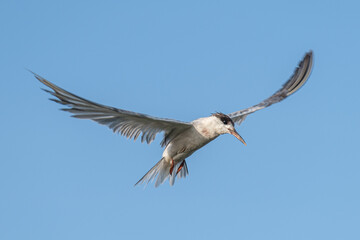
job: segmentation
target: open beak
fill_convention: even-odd
[[[247,145],[244,139],[238,134],[236,130],[232,130],[234,131],[230,131],[230,135],[231,134],[237,138],[239,140],[246,146]]]

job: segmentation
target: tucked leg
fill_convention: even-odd
[[[184,159],[177,170],[176,175],[180,172],[184,165],[185,161]]]

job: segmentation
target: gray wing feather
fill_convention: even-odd
[[[75,95],[61,88],[32,72],[37,79],[42,83],[53,90],[42,89],[57,98],[49,99],[60,104],[68,106],[68,108],[64,108],[60,110],[69,112],[73,114],[72,117],[83,119],[90,119],[99,123],[107,126],[115,132],[127,137],[136,140],[142,133],[141,140],[142,142],[146,141],[147,143],[151,143],[159,132],[164,132],[164,137],[161,143],[162,146],[166,146],[173,138],[183,131],[193,126],[189,123],[168,119],[158,118],[143,114],[107,106],[96,103]]]
[[[298,90],[304,85],[308,78],[311,72],[313,59],[313,54],[311,50],[310,52],[306,53],[302,61],[298,65],[294,73],[288,81],[283,85],[281,89],[268,98],[258,104],[248,108],[228,114],[228,115],[235,123],[240,124],[244,120],[247,115],[264,108],[268,107],[273,104],[281,101],[292,94]]]

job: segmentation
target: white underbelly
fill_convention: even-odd
[[[188,131],[178,136],[171,141],[166,147],[163,153],[163,157],[164,157],[166,161],[170,161],[174,160],[176,163],[180,162],[191,155],[197,150],[205,145],[214,139],[211,139],[207,138],[197,132],[196,129],[193,128]]]

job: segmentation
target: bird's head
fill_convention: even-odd
[[[220,113],[216,113],[211,115],[214,117],[215,117],[217,124],[216,122],[217,127],[216,130],[218,134],[230,134],[234,136],[239,140],[245,145],[246,145],[246,143],[244,139],[239,135],[235,128],[233,120],[228,116],[226,114]]]

